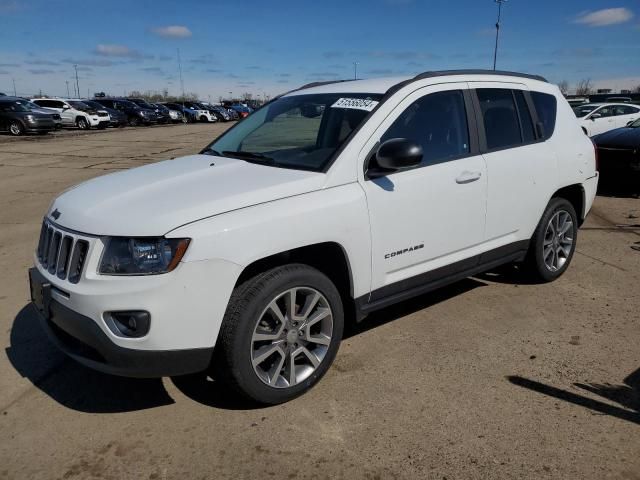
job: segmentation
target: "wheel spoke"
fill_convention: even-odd
[[[293,352],[286,356],[285,369],[285,377],[290,387],[296,385],[295,357],[294,354]]]
[[[313,310],[317,304],[321,297],[319,293],[314,291],[311,295],[307,295],[305,302],[305,304],[302,309],[300,316],[304,322],[306,321]]]
[[[286,356],[283,351],[279,350],[280,356],[279,361],[275,364],[270,372],[269,378],[269,382],[271,385],[275,385],[281,373],[283,366],[285,362]]]
[[[320,365],[320,360],[311,352],[306,348],[302,346],[300,350],[299,348],[299,352],[303,354],[309,359],[315,369]]]
[[[321,334],[317,336],[312,336],[307,328],[304,335],[303,339],[311,343],[314,343],[320,345],[329,346],[331,341],[331,338],[323,334]]]
[[[274,332],[265,331],[265,330],[257,331],[253,334],[252,341],[254,342],[263,341],[276,340],[280,337],[283,326]]]
[[[316,323],[330,315],[331,312],[329,308],[318,308],[316,312],[308,319],[305,325],[305,328],[309,329],[308,328],[316,324]]]
[[[258,350],[254,351],[254,354],[252,362],[254,366],[260,365],[263,362],[276,352],[283,353],[279,345],[275,344],[270,344],[272,345],[267,345],[259,348]]]
[[[283,324],[285,323],[285,318],[280,308],[275,300],[270,303],[268,307],[268,311],[272,312],[280,323]]]
[[[285,295],[286,313],[289,319],[293,319],[295,317],[296,309],[296,297],[297,289],[294,288],[288,291]]]

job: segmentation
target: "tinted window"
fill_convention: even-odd
[[[557,101],[555,96],[538,92],[530,92],[536,111],[539,121],[542,123],[544,136],[545,139],[550,138],[553,134],[555,130],[557,111]]]
[[[514,93],[518,110],[522,131],[522,137],[525,143],[530,143],[534,142],[536,138],[531,114],[523,92],[519,90],[515,90]]]
[[[599,109],[595,112],[594,113],[598,114],[603,118],[614,116],[614,108],[611,106],[607,106]]]
[[[484,122],[487,146],[489,150],[505,148],[516,146],[522,143],[519,121],[513,95],[511,90],[501,89],[478,89],[477,93]]]
[[[630,106],[617,106],[616,109],[616,114],[619,115],[629,115],[638,113],[639,111],[638,109]]]
[[[462,91],[447,91],[431,94],[423,97],[407,108],[393,124],[381,139],[381,143],[392,138],[406,138],[423,146],[423,165],[439,163],[469,154],[469,135],[465,105]]]

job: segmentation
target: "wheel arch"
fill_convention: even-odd
[[[328,277],[336,286],[342,298],[346,314],[354,304],[354,293],[353,274],[347,253],[343,246],[336,242],[322,242],[276,253],[254,261],[245,267],[238,278],[234,288],[261,273],[275,267],[292,263],[302,263],[317,269]]]
[[[585,213],[585,206],[586,202],[585,197],[585,190],[581,184],[574,184],[558,189],[552,196],[552,198],[564,198],[572,204],[577,214],[580,225],[584,222],[586,216]]]

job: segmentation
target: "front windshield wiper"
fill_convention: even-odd
[[[245,160],[251,162],[270,165],[275,165],[274,159],[263,154],[244,151],[223,151],[221,156],[225,156]]]

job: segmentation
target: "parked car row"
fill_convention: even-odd
[[[607,132],[614,129],[624,127],[640,118],[640,106],[632,104],[622,103],[590,103],[574,107],[574,112],[584,132],[590,137]]]
[[[50,131],[65,127],[86,130],[93,128],[102,129],[109,127],[139,126],[156,124],[231,121],[246,117],[235,109],[202,102],[187,101],[179,103],[171,102],[152,103],[140,98],[122,98],[98,97],[91,99],[41,98],[28,99],[19,97],[0,96],[0,131],[7,131],[13,135],[32,133],[46,134]]]

